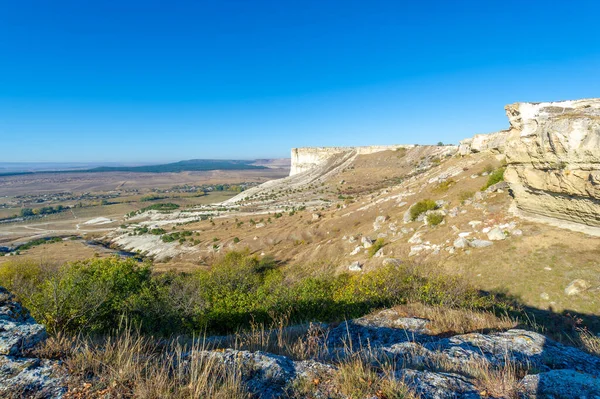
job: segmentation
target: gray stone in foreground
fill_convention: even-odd
[[[0,286],[0,398],[35,398],[40,399],[61,398],[66,391],[63,378],[58,376],[57,368],[59,363],[55,361],[32,358],[24,358],[25,351],[34,347],[44,341],[47,337],[45,329],[42,325],[36,323],[27,310],[18,303],[14,301],[14,297],[4,288]]]
[[[403,380],[407,385],[416,391],[420,398],[425,399],[453,399],[457,398],[472,399],[477,399],[482,398],[475,386],[465,377],[457,374],[449,373],[424,371],[420,371],[408,369],[401,369],[396,374],[396,378]]]
[[[0,320],[0,355],[21,356],[25,350],[32,348],[45,339],[47,335],[44,326],[33,323],[17,323],[4,320]]]
[[[223,351],[207,351],[193,352],[187,356],[204,356],[217,359],[218,361],[231,368],[240,370],[245,385],[251,393],[258,395],[262,399],[268,399],[284,397],[286,388],[290,383],[299,378],[328,374],[335,370],[333,366],[309,360],[303,361],[294,361],[286,357],[259,351],[253,352],[227,349]]]
[[[578,372],[571,370],[554,370],[524,377],[521,383],[523,387],[524,393],[534,398],[573,399],[593,399],[600,398],[600,377]]]
[[[58,399],[62,398],[66,390],[62,379],[57,378],[57,368],[59,363],[55,361],[30,358],[16,358],[8,356],[0,356],[0,397],[15,398]]]
[[[13,296],[4,288],[0,286],[0,355],[21,356],[25,350],[32,348],[46,338],[46,332],[44,326],[35,323],[34,319],[29,314],[29,312],[18,303],[13,300]]]
[[[513,329],[503,332],[488,334],[474,333],[459,335],[422,345],[429,350],[443,355],[456,364],[460,364],[469,360],[486,360],[493,364],[500,365],[504,363],[507,356],[513,361],[522,365],[535,368],[541,371],[548,371],[552,369],[569,369],[593,375],[600,375],[600,357],[593,356],[573,347],[567,346],[552,340],[538,333],[519,329]]]

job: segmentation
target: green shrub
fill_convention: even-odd
[[[445,218],[443,214],[439,213],[432,213],[428,215],[427,216],[427,223],[431,226],[436,226],[440,224],[444,219]]]
[[[410,210],[410,215],[412,220],[416,220],[421,214],[429,210],[432,210],[437,209],[437,205],[436,205],[435,201],[427,199],[418,202],[411,207]]]
[[[28,242],[25,244],[20,245],[16,248],[19,250],[24,250],[31,249],[32,247],[50,243],[62,242],[62,238],[60,237],[46,237],[44,238],[36,239]]]
[[[369,257],[373,257],[385,244],[385,242],[383,238],[378,238],[368,250],[368,253]]]
[[[31,260],[22,260],[11,260],[0,265],[0,285],[6,288],[20,299],[25,307],[29,307],[32,295],[39,290],[39,286],[54,273],[55,273],[58,267],[50,264],[45,264]]]
[[[127,314],[127,301],[138,293],[144,285],[150,282],[150,264],[141,264],[132,259],[123,260],[117,257],[101,259],[93,258],[85,261],[65,264],[51,274],[37,268],[30,268],[28,274],[21,274],[21,277],[29,280],[30,293],[27,297],[17,291],[18,297],[31,312],[35,319],[45,325],[49,331],[55,333],[60,331],[69,332],[84,331],[88,332],[107,331],[117,325],[121,316]],[[3,265],[1,271],[3,284],[9,270]],[[14,286],[14,279],[9,286]]]
[[[228,253],[215,262],[209,270],[202,270],[189,274],[171,272],[152,275],[148,264],[116,258],[96,259],[68,264],[52,271],[32,263],[25,267],[15,264],[0,264],[0,284],[12,290],[37,319],[48,327],[50,332],[106,332],[115,328],[123,317],[145,332],[157,334],[210,333],[232,333],[253,323],[271,323],[285,315],[291,323],[310,321],[338,321],[358,317],[375,309],[410,302],[488,310],[493,309],[506,310],[510,305],[490,295],[484,295],[462,284],[456,279],[445,277],[425,277],[417,275],[410,266],[385,266],[373,271],[359,274],[320,274],[294,278],[269,257],[258,257],[244,251]],[[372,249],[384,244],[378,240]]]
[[[505,168],[499,168],[489,175],[488,180],[486,184],[482,189],[481,191],[485,190],[491,186],[504,180],[504,176]]]

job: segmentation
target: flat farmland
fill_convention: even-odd
[[[262,182],[287,176],[290,169],[282,168],[272,168],[268,169],[262,169],[231,171],[213,171],[170,173],[142,173],[120,172],[85,173],[48,173],[28,175],[8,176],[0,176],[0,203],[3,197],[12,197],[26,194],[30,195],[47,194],[66,191],[71,192],[106,192],[118,190],[134,190],[147,191],[158,188],[165,189],[176,185],[195,184],[233,184],[243,182]]]
[[[63,211],[16,221],[0,223],[0,246],[10,247],[43,237],[60,236],[76,236],[88,239],[102,236],[123,223],[125,214],[159,203],[175,203],[183,209],[197,205],[221,202],[235,195],[239,192],[220,187],[216,189],[218,185],[258,184],[270,180],[287,176],[290,170],[282,167],[254,170],[190,172],[172,173],[141,173],[119,172],[85,173],[50,173],[15,176],[0,176],[0,205],[5,204],[0,210],[0,219],[7,218],[20,214],[24,208],[36,209],[61,206],[68,208]],[[188,189],[187,187],[208,187],[204,196],[201,189]],[[62,250],[63,245],[53,245],[52,249]],[[42,250],[37,248],[27,250],[36,254]],[[82,250],[81,255],[89,255],[90,250]],[[69,248],[79,246],[69,243]]]

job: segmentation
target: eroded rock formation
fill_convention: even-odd
[[[510,131],[506,130],[503,130],[498,132],[487,134],[478,134],[470,138],[460,141],[458,150],[461,155],[467,155],[471,153],[475,153],[485,151],[489,151],[499,153],[503,153],[505,150],[506,140]]]
[[[514,193],[517,208],[525,215],[536,215],[594,227],[600,227],[600,99],[581,100],[546,103],[517,103],[506,106],[506,111],[511,125],[505,151],[508,164],[505,177]]]
[[[291,165],[290,176],[295,175],[325,164],[333,157],[340,154],[353,153],[357,155],[366,155],[384,151],[395,150],[399,148],[413,148],[415,145],[389,145],[385,146],[374,146],[352,147],[315,147],[293,148],[291,151]]]

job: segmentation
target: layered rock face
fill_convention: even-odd
[[[477,134],[471,138],[460,141],[459,146],[459,150],[460,155],[467,155],[471,153],[475,153],[485,151],[490,151],[499,153],[503,153],[505,149],[506,140],[510,131],[507,130],[497,132],[488,134]]]
[[[587,226],[600,227],[600,99],[583,100],[545,103],[516,103],[505,107],[511,125],[507,139],[505,151],[508,165],[505,176],[514,193],[517,209],[526,215],[542,216]]]
[[[294,148],[291,151],[291,165],[290,176],[296,175],[324,164],[331,158],[336,155],[350,153],[352,152],[358,155],[364,155],[401,148],[413,148],[415,145],[389,145],[387,146],[375,146],[353,147],[316,147]]]

